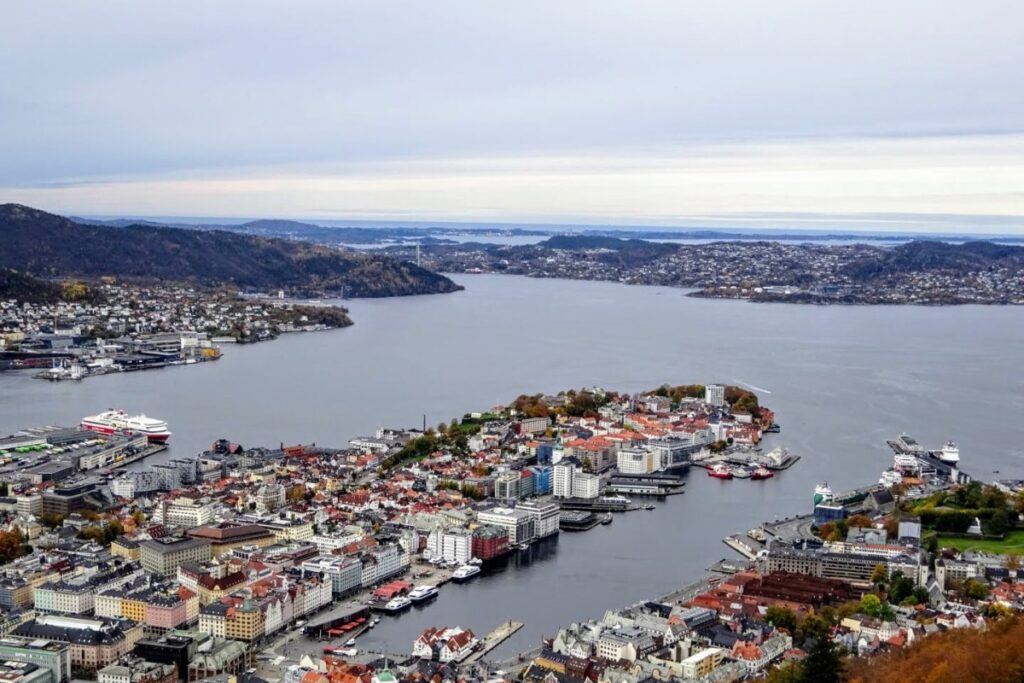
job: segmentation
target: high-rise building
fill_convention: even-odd
[[[716,407],[722,407],[725,402],[725,387],[722,385],[712,384],[705,387],[705,402]]]

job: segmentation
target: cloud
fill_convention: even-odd
[[[156,175],[141,179],[118,178],[3,190],[4,197],[56,210],[88,214],[247,216],[326,218],[523,222],[622,223],[664,225],[822,225],[831,217],[849,227],[884,227],[896,220],[906,229],[943,229],[998,225],[1005,230],[1023,229],[1018,219],[1024,193],[1024,135],[805,140],[689,146],[649,153],[439,159],[251,168]]]
[[[753,211],[795,213],[803,211],[1007,213],[1019,159],[971,146],[970,138],[1012,138],[1024,119],[1024,43],[1018,39],[1024,8],[1019,2],[916,0],[871,5],[798,0],[722,3],[699,0],[638,0],[628,3],[523,0],[504,4],[438,0],[417,11],[388,0],[308,0],[300,10],[275,0],[181,0],[172,4],[59,1],[5,7],[5,35],[0,51],[0,188],[82,211],[237,214],[311,210],[380,215],[423,211],[431,216],[634,217]],[[938,143],[938,153],[916,146],[905,160],[879,138],[904,138]],[[959,151],[945,147],[952,138],[965,141]],[[939,153],[945,168],[928,165]]]

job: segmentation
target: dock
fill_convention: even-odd
[[[480,659],[496,648],[502,643],[520,630],[524,625],[523,623],[509,620],[495,629],[482,640],[480,646],[465,659],[460,664],[470,664]]]
[[[121,468],[144,459],[167,449],[165,444],[151,443],[144,449],[133,455],[115,462],[107,466],[95,469],[97,474],[110,474]]]

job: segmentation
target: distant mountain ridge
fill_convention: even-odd
[[[121,227],[78,223],[67,218],[17,204],[0,204],[0,268],[10,268],[38,276],[113,277],[230,284],[249,289],[283,289],[297,293],[344,289],[346,297],[380,297],[453,292],[462,288],[446,277],[406,262],[375,254],[346,252],[312,243],[215,230],[193,230],[155,225],[132,224]]]

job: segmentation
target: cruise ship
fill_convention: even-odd
[[[482,571],[478,566],[467,564],[459,567],[452,573],[452,580],[458,583],[468,581],[476,576]]]
[[[165,443],[171,435],[166,422],[162,420],[151,418],[141,414],[136,416],[128,416],[124,411],[111,409],[97,415],[85,417],[81,420],[80,426],[85,429],[104,434],[113,434],[118,433],[130,435],[145,435],[150,443]]]
[[[952,441],[948,441],[944,447],[937,454],[938,458],[943,462],[950,465],[957,466],[960,459],[958,446]]]
[[[418,604],[426,602],[437,596],[439,592],[437,586],[425,585],[414,587],[408,596],[413,604]]]

